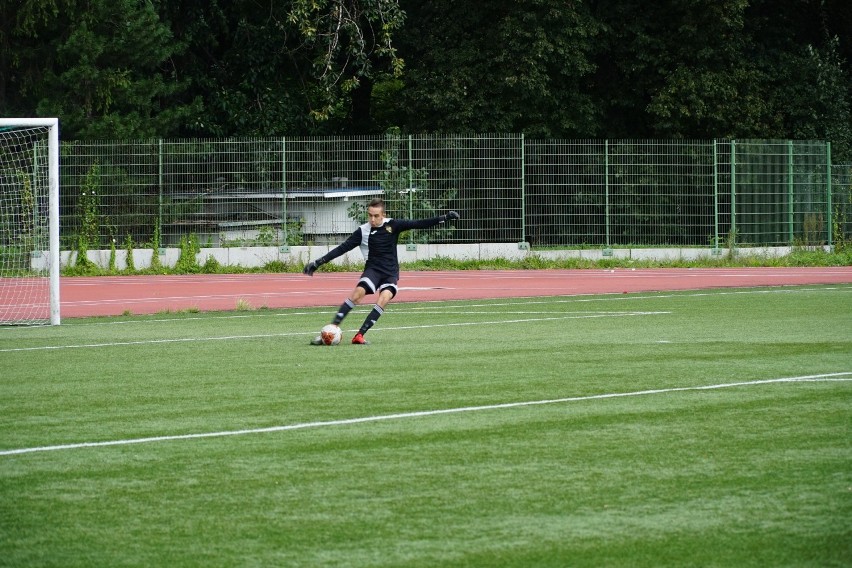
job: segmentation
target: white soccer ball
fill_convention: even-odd
[[[322,328],[320,335],[322,340],[325,345],[338,345],[341,340],[341,332],[340,328],[336,325],[332,324],[328,324]]]

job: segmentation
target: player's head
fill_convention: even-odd
[[[369,222],[372,227],[380,227],[383,223],[385,211],[385,204],[382,198],[375,198],[369,202],[367,209]]]

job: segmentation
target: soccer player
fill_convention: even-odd
[[[365,267],[360,279],[350,296],[342,304],[332,320],[333,325],[339,325],[352,309],[361,302],[366,295],[378,293],[378,299],[356,335],[352,339],[352,344],[368,344],[364,336],[384,312],[385,306],[396,296],[400,270],[397,252],[397,244],[401,233],[408,230],[428,228],[450,220],[460,219],[458,212],[450,211],[445,215],[421,220],[389,219],[385,217],[385,203],[381,198],[375,198],[367,206],[368,222],[356,229],[344,242],[321,257],[307,264],[304,269],[304,274],[311,276],[322,265],[359,246],[366,261]],[[314,345],[321,345],[323,340],[319,336],[310,342]]]

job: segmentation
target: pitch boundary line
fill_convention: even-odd
[[[215,438],[351,425],[445,415],[567,403],[693,391],[703,391],[770,384],[808,382],[843,382],[852,381],[852,371],[717,384],[686,387],[678,387],[560,398],[452,408],[423,411],[417,411],[334,420],[299,423],[262,428],[152,437],[34,447],[0,451],[0,456],[6,456],[87,448],[133,445],[137,444]]]
[[[163,344],[256,339],[283,337],[290,337],[316,334],[315,329],[314,331],[240,335],[159,339],[101,343],[62,345],[54,345],[0,349],[0,353],[44,351],[52,351],[68,349],[76,349]],[[412,326],[383,327],[374,331],[386,331],[420,329],[448,327],[491,325],[497,325],[509,323],[524,323],[576,319],[589,319],[611,317],[621,317],[671,314],[667,311],[640,312],[595,312],[582,315],[555,316],[539,318],[508,319],[504,320],[477,322],[462,322]]]

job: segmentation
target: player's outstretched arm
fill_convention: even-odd
[[[321,257],[306,264],[303,270],[304,275],[312,276],[317,269],[324,264],[329,262],[351,250],[357,247],[361,242],[362,237],[360,228],[358,228],[342,243]]]
[[[313,276],[314,272],[323,264],[325,263],[322,258],[311,261],[304,266],[303,273],[309,276]]]
[[[449,211],[447,214],[424,219],[412,220],[396,219],[392,222],[395,222],[397,227],[400,232],[413,229],[423,229],[432,227],[444,223],[449,220],[455,220],[460,219],[460,215],[454,211]]]

